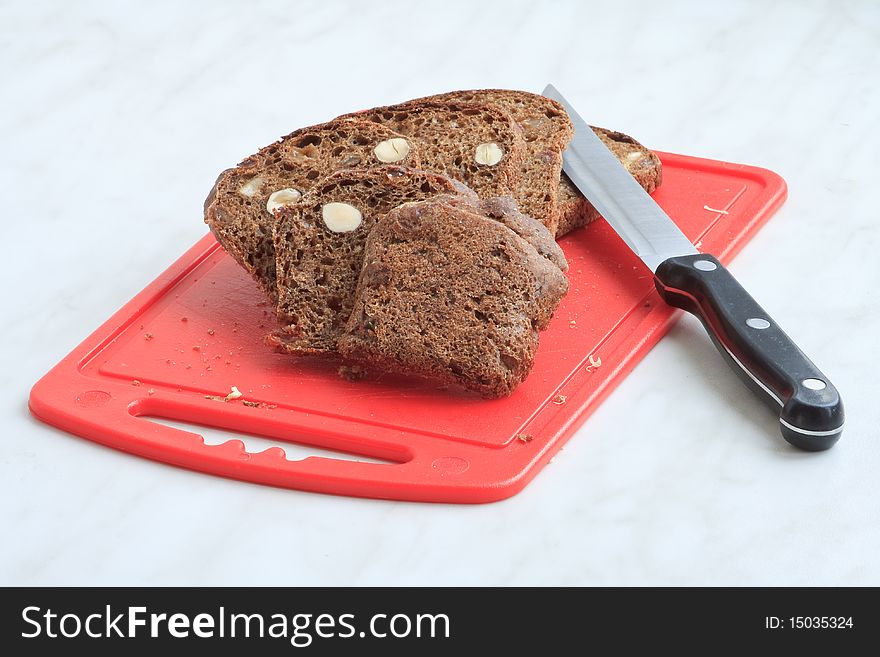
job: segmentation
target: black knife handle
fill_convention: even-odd
[[[841,398],[833,385],[756,302],[717,259],[710,255],[698,254],[669,258],[660,264],[655,275],[655,284],[663,299],[670,305],[684,309],[700,319],[718,349],[735,372],[778,413],[782,434],[789,443],[804,450],[815,451],[828,449],[837,442],[843,429],[844,413]]]

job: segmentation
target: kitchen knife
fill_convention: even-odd
[[[657,290],[667,304],[686,310],[699,318],[720,353],[742,380],[778,413],[781,433],[790,444],[805,450],[816,451],[828,449],[837,442],[843,429],[844,413],[842,402],[834,386],[767,314],[714,256],[699,252],[674,223],[642,188],[570,105],[552,85],[548,85],[542,94],[565,106],[574,126],[575,134],[563,155],[563,169],[571,180],[627,244],[653,273]]]

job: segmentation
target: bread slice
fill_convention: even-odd
[[[508,113],[520,128],[525,142],[525,151],[519,183],[513,194],[521,211],[539,221],[555,235],[561,216],[558,198],[563,151],[573,135],[573,126],[564,108],[555,101],[540,95],[521,91],[498,89],[458,91],[428,97],[414,102],[471,103],[490,105]]]
[[[633,138],[623,133],[596,127],[591,128],[648,193],[652,192],[662,183],[662,164],[656,155]],[[556,232],[557,239],[578,227],[584,226],[600,217],[599,213],[577,189],[567,176],[563,173],[559,186],[559,202],[561,213],[560,222]]]
[[[350,315],[357,280],[362,268],[364,243],[374,224],[389,211],[402,203],[426,199],[437,195],[464,194],[476,199],[475,193],[463,185],[443,175],[394,166],[386,166],[369,169],[339,171],[322,180],[305,195],[299,204],[278,210],[274,237],[276,260],[277,312],[283,327],[267,338],[267,342],[278,351],[299,355],[321,355],[335,352],[337,336]]]
[[[525,144],[519,129],[509,114],[499,109],[483,105],[449,102],[410,101],[402,104],[377,108],[339,117],[373,121],[407,137],[418,144],[423,168],[443,174],[466,184],[481,197],[486,198],[514,193],[518,187],[524,154]]]
[[[302,194],[314,185],[316,181],[337,170],[378,166],[390,161],[403,165],[419,167],[418,146],[382,125],[367,121],[332,121],[327,123],[297,130],[242,161],[238,166],[221,173],[206,201],[204,211],[205,220],[224,249],[252,275],[272,300],[276,300],[275,259],[273,240],[274,214],[267,209],[267,203],[274,191],[290,189]],[[285,196],[290,203],[297,195],[291,191]],[[283,201],[285,194],[274,196]]]
[[[339,352],[349,360],[390,371],[421,375],[445,383],[457,384],[491,398],[509,395],[530,372],[538,345],[538,329],[545,327],[569,286],[560,268],[538,253],[532,245],[502,223],[442,199],[403,204],[374,226],[366,243],[364,264],[356,289],[354,307],[338,344]]]

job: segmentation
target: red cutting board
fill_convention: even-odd
[[[72,433],[127,452],[195,470],[263,484],[335,494],[405,500],[468,503],[497,501],[521,490],[670,327],[678,312],[663,304],[653,286],[652,277],[605,222],[599,221],[560,240],[570,264],[570,288],[547,331],[542,333],[534,370],[508,399],[486,400],[411,378],[374,373],[358,383],[339,378],[335,361],[299,360],[270,352],[261,339],[274,325],[269,305],[249,278],[208,234],[51,370],[32,389],[29,407],[38,418]],[[766,169],[662,153],[665,181],[653,196],[698,247],[728,262],[786,198],[785,181]],[[148,417],[166,418],[386,460],[382,463],[318,457],[289,461],[279,446],[251,454],[239,440],[207,446],[200,435],[152,421]],[[242,399],[219,403],[205,395],[225,396],[233,385],[243,393]]]

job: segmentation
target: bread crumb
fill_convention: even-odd
[[[558,394],[553,398],[552,402],[553,404],[560,405],[564,404],[568,398],[564,395]]]
[[[132,380],[131,384],[134,386],[140,386],[141,384],[142,383],[138,380]]]
[[[245,406],[255,408],[260,406],[259,402],[243,400],[242,403]]]
[[[195,345],[191,348],[195,351],[200,351],[200,346],[196,345]]]
[[[144,338],[148,341],[153,339],[154,336],[153,333],[148,332],[144,334]]]
[[[517,439],[522,442],[525,443],[531,442],[533,440],[533,436],[530,434],[524,434],[522,433],[517,435]]]
[[[601,367],[602,363],[601,357],[595,356],[592,354],[590,354],[588,360],[589,364],[586,368],[587,371],[590,372],[597,368]]]
[[[350,382],[356,382],[365,378],[368,373],[366,369],[359,365],[341,365],[337,370],[338,375]]]
[[[221,402],[228,402],[237,399],[241,398],[243,395],[236,386],[231,386],[231,390],[229,394],[224,397],[216,395],[206,395],[205,398],[208,399]]]
[[[215,333],[214,329],[210,329],[207,331],[208,335],[209,335],[213,336]]]
[[[708,211],[725,215],[729,215],[729,212],[725,210],[721,210],[712,208],[707,205],[704,205],[703,208]]]
[[[154,395],[156,391],[152,388],[151,388],[147,390],[148,395]]]
[[[188,320],[189,319],[185,316],[184,316],[179,320],[182,322],[187,322]]]

